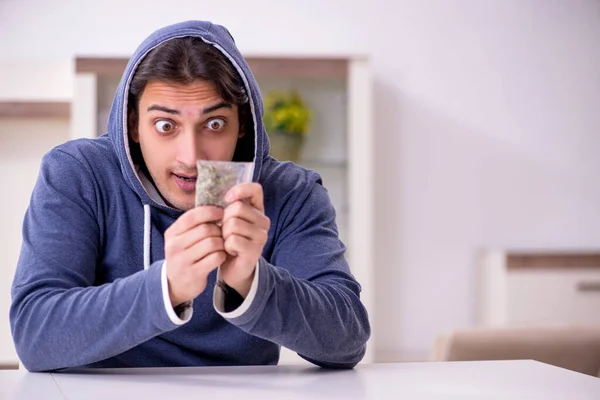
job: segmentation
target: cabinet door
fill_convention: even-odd
[[[519,271],[509,272],[507,280],[507,323],[513,325],[530,325],[586,324],[600,324],[600,268],[595,269]]]

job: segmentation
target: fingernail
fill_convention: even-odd
[[[228,202],[232,202],[232,201],[234,198],[234,194],[231,192],[227,193],[227,194],[225,198]]]

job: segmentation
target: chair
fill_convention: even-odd
[[[12,360],[0,359],[0,370],[4,370],[19,369],[19,362],[16,360]]]
[[[440,335],[436,338],[431,356],[432,361],[461,361],[530,359],[600,378],[600,326],[573,326],[571,327],[545,327],[527,328],[523,327],[499,328],[477,328],[454,330]]]

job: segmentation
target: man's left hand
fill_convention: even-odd
[[[268,237],[268,233],[270,226],[270,221],[264,212],[263,188],[259,183],[245,183],[234,186],[228,193],[226,198],[229,204],[226,208],[222,222],[222,231],[225,250],[227,254],[226,260],[220,267],[221,276],[225,283],[234,289],[244,298],[248,295],[254,275],[257,262],[261,256]]]

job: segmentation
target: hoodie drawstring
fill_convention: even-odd
[[[151,213],[150,204],[144,204],[144,231],[143,252],[144,269],[147,270],[150,266],[150,256],[151,226],[150,221]]]

